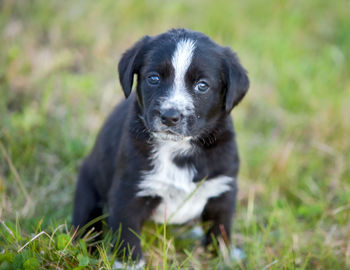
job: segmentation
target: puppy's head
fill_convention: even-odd
[[[249,81],[245,70],[241,65],[237,56],[230,48],[219,46],[203,34],[182,29],[176,29],[154,37],[145,36],[123,55],[118,67],[120,80],[125,96],[129,96],[132,89],[134,76],[137,75],[137,97],[142,113],[141,117],[147,129],[156,137],[162,139],[180,140],[182,139],[197,138],[216,126],[218,120],[227,115],[241,100],[247,92],[249,85]]]

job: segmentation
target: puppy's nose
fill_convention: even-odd
[[[161,122],[166,125],[169,126],[174,126],[178,123],[179,123],[182,117],[181,113],[178,110],[174,109],[169,109],[162,111],[160,117],[161,115]]]

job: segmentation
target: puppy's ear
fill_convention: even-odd
[[[123,55],[118,65],[119,79],[124,93],[126,98],[130,95],[132,88],[133,84],[133,80],[134,74],[137,74],[142,65],[144,54],[144,49],[150,40],[150,36],[145,36],[139,41],[131,48],[126,51]]]
[[[225,69],[226,69],[224,73],[226,78],[226,83],[225,106],[225,111],[229,112],[242,100],[246,93],[249,87],[249,79],[247,75],[247,71],[243,68],[237,56],[229,47],[224,47],[224,55]]]

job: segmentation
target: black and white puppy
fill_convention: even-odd
[[[136,261],[142,259],[140,241],[136,234],[140,233],[143,222],[149,219],[159,222],[181,224],[197,218],[210,222],[212,227],[206,232],[205,245],[211,244],[212,239],[223,234],[229,239],[237,192],[236,181],[239,163],[233,123],[230,114],[233,107],[239,103],[248,90],[249,82],[246,71],[241,65],[237,56],[230,48],[219,46],[206,36],[200,33],[182,29],[174,29],[154,37],[145,36],[122,55],[119,65],[119,77],[126,99],[114,109],[101,130],[91,154],[86,159],[81,169],[76,189],[73,222],[73,226],[80,227],[102,214],[105,204],[108,210],[108,224],[115,231],[121,229],[121,248]],[[131,93],[135,75],[137,75],[136,93]]]

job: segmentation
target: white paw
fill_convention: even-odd
[[[124,263],[119,261],[115,261],[112,268],[114,270],[121,270],[119,269],[126,270],[140,270],[144,269],[145,263],[145,261],[144,260],[140,260],[137,264],[136,262],[132,264]]]
[[[242,261],[246,258],[246,254],[241,249],[233,247],[234,246],[230,246],[229,250],[229,254],[230,258],[234,261]]]

